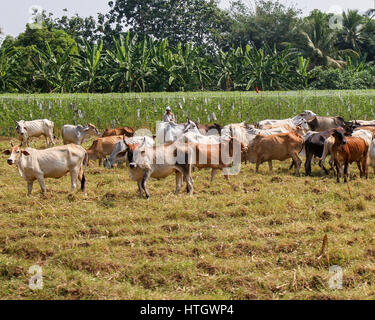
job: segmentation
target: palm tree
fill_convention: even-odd
[[[305,22],[302,26],[300,32],[300,36],[295,45],[305,57],[309,57],[313,66],[321,65],[326,67],[330,67],[342,69],[346,64],[342,57],[349,55],[358,56],[358,53],[352,49],[347,49],[339,50],[334,46],[337,40],[337,36],[334,30],[329,27],[329,16],[318,10],[314,10],[309,17],[306,18]]]
[[[364,17],[359,14],[357,10],[348,10],[348,12],[343,12],[342,16],[343,18],[342,24],[342,28],[339,32],[339,46],[344,49],[351,49],[357,52],[361,52],[361,45],[365,40],[362,34],[364,27]]]

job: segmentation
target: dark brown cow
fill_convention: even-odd
[[[212,125],[205,125],[195,121],[195,123],[197,127],[201,134],[206,135],[211,133],[220,135],[223,127],[219,124],[215,123]]]
[[[368,167],[367,162],[368,148],[368,144],[362,138],[354,137],[345,137],[343,133],[338,130],[334,130],[333,135],[335,139],[332,149],[335,164],[337,173],[337,182],[340,183],[340,177],[344,172],[344,182],[347,182],[349,164],[356,162],[360,171],[360,177],[364,176],[368,179]]]
[[[132,128],[125,126],[124,127],[114,128],[116,129],[111,129],[109,128],[105,130],[102,136],[102,137],[117,136],[122,135],[128,137],[133,137],[135,133],[135,130]]]

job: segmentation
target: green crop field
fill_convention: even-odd
[[[213,184],[209,183],[210,171],[194,171],[194,195],[173,195],[175,179],[172,175],[164,180],[149,180],[150,200],[139,199],[136,183],[130,180],[127,168],[104,169],[93,163],[87,170],[87,192],[70,195],[70,177],[46,180],[47,192],[43,197],[36,182],[32,197],[26,197],[27,188],[17,169],[6,164],[6,155],[0,155],[0,299],[372,299],[375,294],[375,175],[371,169],[368,180],[360,179],[357,167],[352,165],[350,185],[337,184],[333,174],[326,176],[314,164],[312,177],[295,177],[289,169],[290,161],[274,163],[274,173],[269,173],[267,164],[262,165],[257,175],[253,164],[243,164],[240,175],[231,177],[229,185],[219,173]],[[181,120],[188,115],[205,123],[214,111],[219,123],[226,124],[245,120],[251,122],[267,118],[285,118],[306,109],[325,115],[341,115],[348,119],[373,119],[375,91],[342,92],[242,93],[212,93],[112,95],[62,95],[0,96],[0,128],[4,137],[0,139],[0,151],[7,149],[14,133],[14,120],[45,117],[55,122],[57,129],[67,122],[92,122],[102,128],[118,124],[153,128],[155,120],[160,120],[166,105],[170,105]],[[43,289],[34,290],[29,289],[29,267],[39,265],[43,273]],[[342,269],[342,288],[330,287],[333,274],[330,269],[333,265]],[[32,140],[32,147],[44,148],[44,141]],[[322,242],[326,235],[328,240],[322,253]],[[92,139],[83,146],[91,145]]]
[[[195,120],[199,119],[201,123],[217,122],[223,124],[246,121],[250,123],[269,118],[288,118],[304,110],[311,110],[320,115],[342,115],[346,120],[359,119],[375,119],[375,90],[365,91],[305,91],[250,93],[227,93],[219,92],[197,93],[152,93],[88,95],[84,94],[44,95],[0,95],[0,134],[7,136],[14,136],[15,121],[22,119],[27,120],[41,118],[47,118],[54,121],[57,132],[65,123],[78,123],[85,124],[90,122],[102,129],[123,124],[138,128],[145,127],[153,129],[157,120],[161,120],[166,106],[171,106],[179,121],[184,122],[188,116]]]

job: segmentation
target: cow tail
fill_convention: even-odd
[[[81,169],[82,171],[81,187],[81,191],[85,192],[86,181],[85,174],[85,170],[88,164],[88,155],[86,151],[85,150],[85,155],[82,165]]]

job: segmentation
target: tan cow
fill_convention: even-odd
[[[192,149],[194,153],[194,166],[200,169],[203,168],[212,168],[211,177],[211,182],[213,181],[216,174],[218,170],[222,170],[233,166],[233,165],[237,166],[241,164],[241,157],[242,153],[247,151],[247,147],[235,137],[232,137],[227,140],[223,140],[219,143],[214,143],[210,144],[189,142],[189,144]],[[228,172],[224,171],[224,176],[227,181],[229,181]]]
[[[33,184],[36,179],[39,183],[43,194],[46,190],[45,183],[45,178],[53,178],[57,179],[63,177],[69,172],[71,176],[71,190],[72,194],[76,190],[78,178],[81,182],[81,190],[84,191],[86,181],[84,173],[84,169],[88,163],[88,157],[84,148],[74,144],[65,145],[43,150],[38,150],[31,148],[22,149],[21,146],[12,146],[12,148],[3,152],[5,154],[11,156],[6,160],[9,165],[16,165],[21,176],[23,178],[27,181],[28,187],[28,196],[31,195]]]
[[[123,136],[108,136],[110,137],[99,138],[95,140],[90,148],[86,150],[88,155],[89,160],[93,160],[94,161],[98,159],[99,159],[99,165],[100,167],[102,163],[104,158],[112,153],[117,142],[118,142],[123,140]]]
[[[296,175],[299,175],[299,172],[302,161],[298,156],[302,149],[304,144],[304,140],[302,136],[304,130],[298,125],[297,128],[291,132],[271,135],[267,136],[263,135],[257,135],[252,142],[249,147],[246,158],[251,162],[256,164],[256,172],[258,172],[261,163],[268,161],[270,171],[272,171],[272,160],[276,160],[283,161],[292,157],[294,163],[296,166]]]

